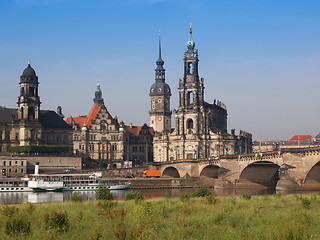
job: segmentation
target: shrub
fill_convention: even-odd
[[[2,209],[0,211],[2,216],[3,215],[5,217],[12,217],[14,214],[18,209],[17,207],[13,206],[6,205],[0,208]]]
[[[215,195],[211,195],[213,194],[206,196],[206,199],[208,204],[213,204],[214,206],[217,202],[217,199],[216,199]]]
[[[132,199],[137,200],[144,200],[144,198],[141,194],[140,192],[134,191],[129,191],[125,196],[125,201],[132,200]]]
[[[33,153],[57,153],[68,152],[72,149],[69,146],[65,145],[29,145],[27,146],[13,146],[8,148],[8,152],[13,153],[20,153],[24,152]]]
[[[113,200],[113,197],[108,187],[103,185],[99,185],[99,187],[96,192],[95,194],[96,198],[96,200]]]
[[[246,200],[250,200],[252,196],[249,194],[244,194],[243,193],[242,198]]]
[[[192,197],[205,197],[211,195],[211,192],[204,186],[201,187],[195,191],[192,195]]]
[[[301,201],[303,207],[307,209],[310,209],[311,201],[307,198],[302,198]]]
[[[69,228],[69,221],[68,216],[66,212],[58,212],[53,210],[49,213],[46,213],[44,217],[44,221],[47,229],[50,230],[61,232],[67,231]]]
[[[5,233],[8,235],[13,235],[22,234],[29,235],[31,231],[30,225],[31,225],[30,221],[24,217],[11,217],[7,219],[5,223]]]
[[[102,209],[109,210],[115,207],[116,205],[117,207],[118,202],[114,201],[116,202],[109,200],[103,200],[105,201],[100,201],[98,202],[98,206],[102,207]]]
[[[85,194],[82,194],[78,192],[74,192],[76,193],[72,193],[74,194],[72,195],[70,200],[74,202],[82,202],[84,201],[86,197]]]
[[[103,237],[101,227],[97,227],[99,228],[95,228],[91,233],[88,238],[90,240],[98,240],[102,238]]]
[[[180,199],[182,202],[186,202],[190,200],[190,195],[186,193],[182,193],[180,196]]]
[[[123,240],[127,239],[127,233],[125,227],[119,227],[113,230],[112,231],[112,232],[114,239],[119,240]]]
[[[26,205],[26,212],[31,215],[32,215],[32,214],[36,208],[37,207],[33,204],[29,203]]]

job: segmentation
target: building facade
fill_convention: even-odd
[[[152,161],[153,156],[152,151],[153,129],[148,127],[146,124],[138,127],[131,124],[126,127],[123,121],[119,123],[117,117],[112,117],[105,106],[100,85],[98,82],[95,93],[94,104],[88,115],[76,117],[70,117],[65,121],[73,127],[73,147],[75,153],[80,153],[92,159],[97,160],[109,168],[118,168],[123,167],[127,162],[131,162],[134,165],[142,165],[149,161]]]
[[[0,107],[0,153],[5,154],[10,146],[42,145],[68,145],[72,148],[72,128],[62,119],[64,118],[60,105],[58,108],[57,112],[48,110],[40,110],[41,101],[38,92],[39,81],[35,71],[31,66],[29,61],[27,66],[20,78],[20,94],[18,98],[18,108],[10,108]]]
[[[12,108],[0,107],[0,160],[1,176],[20,176],[28,173],[28,167],[33,168],[33,163],[28,161],[21,156],[17,156],[13,157],[8,153],[8,149],[13,146],[47,145],[68,145],[72,149],[72,129],[63,119],[64,117],[60,106],[58,107],[57,112],[49,110],[40,110],[41,101],[38,92],[39,81],[35,71],[31,66],[29,61],[27,66],[20,78],[20,93],[18,99],[18,108]],[[50,163],[46,160],[46,164],[50,164],[53,170],[59,160],[57,157],[51,156],[52,159]],[[81,169],[81,159],[76,159],[80,164],[76,165]],[[65,164],[65,168],[72,165]],[[36,157],[40,157],[39,153]],[[29,157],[28,159],[33,158],[35,157]]]
[[[155,133],[153,144],[154,150],[154,161],[159,162],[190,159],[197,159],[213,157],[219,157],[220,155],[252,153],[252,138],[251,134],[241,130],[239,135],[235,135],[235,130],[231,130],[231,135],[227,131],[227,109],[225,104],[220,101],[215,101],[211,104],[204,101],[204,78],[199,78],[198,69],[198,52],[195,47],[195,43],[192,38],[192,29],[190,25],[190,37],[187,43],[187,48],[184,53],[184,74],[182,79],[179,79],[179,107],[173,111],[175,119],[175,128],[170,131],[168,126],[165,128],[154,125]],[[157,61],[156,78],[156,83],[152,85],[150,92],[151,101],[150,124],[156,121],[158,115],[164,119],[171,118],[170,105],[165,108],[161,105],[153,105],[155,97],[166,100],[170,103],[170,89],[164,81],[159,81],[158,73],[163,65],[159,49],[159,60]],[[160,94],[162,91],[156,91],[157,87],[164,89],[169,89],[168,94]],[[162,70],[163,74],[164,79],[164,70]]]

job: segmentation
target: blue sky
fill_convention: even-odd
[[[252,133],[255,140],[261,136],[262,140],[286,140],[297,134],[310,134],[314,136],[320,132],[320,100],[319,96],[320,80],[320,1],[316,0],[227,0],[223,1],[155,0],[9,0],[0,2],[0,106],[15,107],[19,91],[19,78],[29,59],[39,78],[39,92],[42,103],[41,108],[55,110],[60,104],[66,117],[87,114],[92,106],[96,83],[100,81],[106,105],[112,116],[116,115],[127,124],[141,125],[145,122],[149,124],[148,112],[150,105],[149,90],[154,81],[154,71],[158,53],[158,29],[162,31],[162,56],[165,63],[167,82],[170,86],[173,94],[171,101],[171,108],[178,108],[178,81],[183,75],[183,54],[188,38],[189,22],[193,27],[193,38],[199,51],[199,76],[205,78],[205,101],[212,103],[214,99],[219,99],[228,106],[228,129],[235,128],[237,132],[241,129]]]

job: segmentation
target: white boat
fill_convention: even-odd
[[[51,174],[49,175],[39,174],[37,175],[33,175],[31,180],[28,181],[28,187],[34,191],[94,191],[98,189],[100,185],[105,186],[111,190],[121,190],[130,188],[131,183],[127,182],[122,182],[118,179],[100,179],[94,174]]]
[[[0,180],[0,192],[29,192],[33,190],[28,187],[28,180],[24,179],[5,178],[1,179]]]
[[[35,177],[28,181],[28,187],[34,191],[62,191],[64,187],[64,184],[60,179],[56,178],[45,177],[41,179],[42,178],[35,178]]]
[[[26,177],[21,179],[17,179],[9,178],[0,179],[0,192],[10,192],[51,191],[94,191],[98,189],[100,184],[101,185],[105,186],[111,190],[121,190],[130,188],[131,183],[127,182],[122,182],[118,179],[101,179],[102,173],[84,174],[39,174],[39,165],[40,164],[36,163],[35,168],[35,174]]]

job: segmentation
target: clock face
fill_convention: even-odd
[[[158,121],[161,121],[162,119],[163,118],[159,116],[158,119]]]

